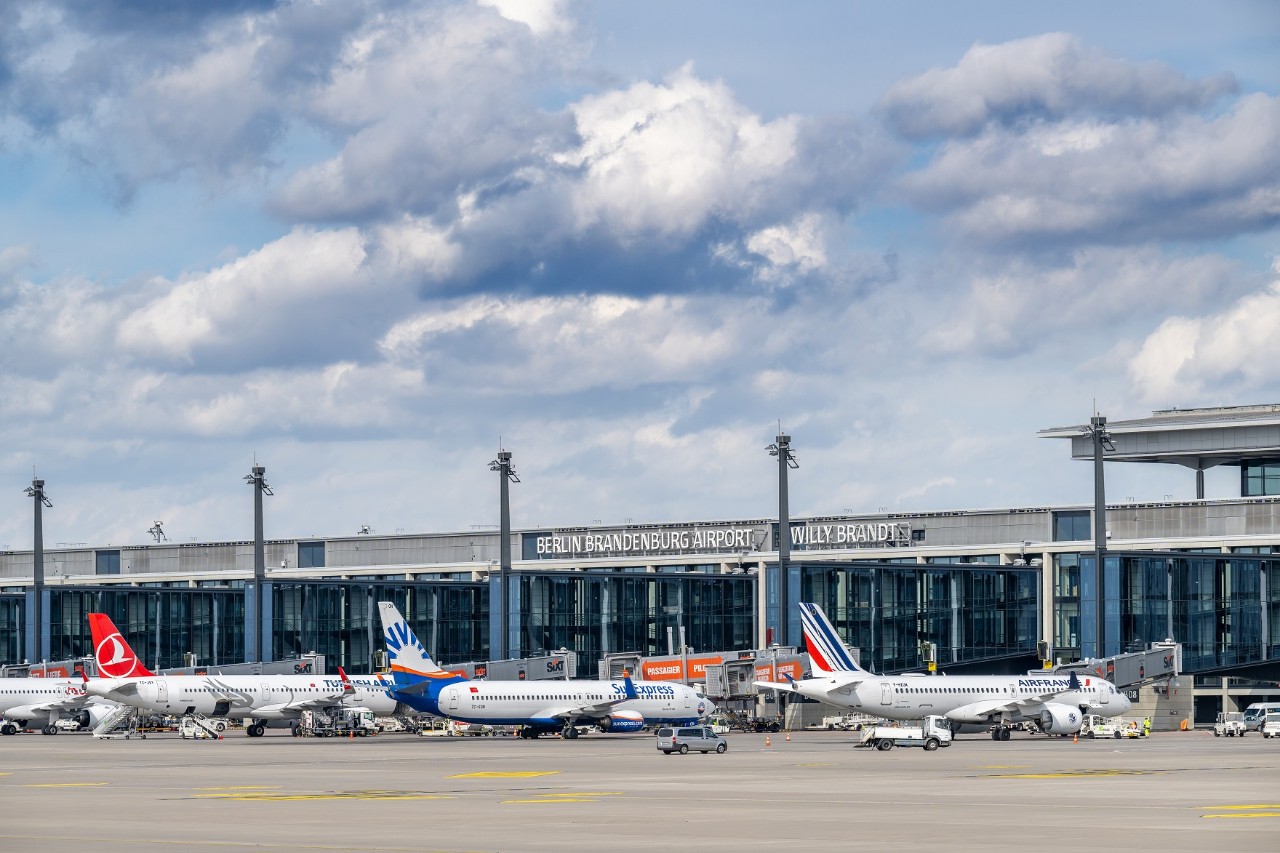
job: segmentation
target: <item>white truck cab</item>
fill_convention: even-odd
[[[1243,714],[1239,712],[1219,712],[1214,727],[1214,737],[1241,737],[1245,736],[1247,729]]]
[[[1272,710],[1267,712],[1262,724],[1261,732],[1265,738],[1280,738],[1280,710]]]

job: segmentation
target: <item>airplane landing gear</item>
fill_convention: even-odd
[[[247,727],[246,730],[247,735],[251,737],[262,737],[265,732],[265,724],[261,723],[255,723]]]
[[[575,726],[569,725],[564,728],[562,732],[562,738],[567,739],[576,739],[579,734]]]
[[[997,726],[991,730],[991,739],[997,741],[1008,741],[1011,737],[1011,731],[1008,727],[1002,726]]]
[[[58,728],[54,725],[51,724],[44,727],[41,730],[44,735],[54,735],[58,734]]]

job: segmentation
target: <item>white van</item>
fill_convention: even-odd
[[[1244,713],[1244,723],[1247,731],[1261,731],[1266,715],[1270,712],[1280,712],[1280,703],[1255,703],[1248,705]]]

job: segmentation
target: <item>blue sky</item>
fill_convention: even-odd
[[[0,42],[0,472],[13,488],[0,545],[30,548],[28,484],[33,470],[49,484],[46,543],[140,544],[157,518],[177,541],[247,538],[251,497],[241,478],[257,457],[273,486],[266,529],[270,537],[459,530],[496,523],[496,486],[487,465],[501,443],[514,454],[513,521],[518,527],[770,516],[776,512],[775,467],[764,451],[779,423],[793,436],[802,467],[791,480],[795,515],[1089,503],[1091,472],[1037,429],[1085,421],[1095,405],[1112,418],[1140,417],[1157,408],[1280,402],[1280,91],[1280,11],[1271,3],[811,3],[403,2],[17,3]],[[1113,499],[1190,498],[1194,477],[1181,469],[1113,465],[1107,474]],[[1239,493],[1230,470],[1209,472],[1211,498]]]

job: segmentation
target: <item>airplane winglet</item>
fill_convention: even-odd
[[[796,685],[796,682],[793,676],[789,673],[782,673],[783,677],[791,684],[794,689]]]
[[[624,670],[623,675],[625,693],[626,699],[637,699],[638,695],[633,682],[629,674]]]
[[[343,667],[339,666],[338,671],[343,687],[343,693],[348,696],[355,693],[355,689],[344,670]]]

